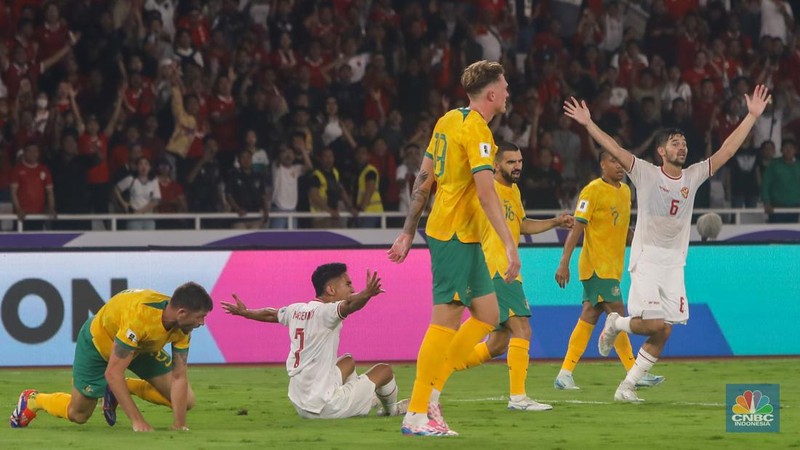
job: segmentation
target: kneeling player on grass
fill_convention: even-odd
[[[77,339],[73,369],[73,393],[40,393],[32,389],[24,390],[10,418],[11,428],[27,427],[39,410],[83,425],[93,414],[99,397],[104,397],[103,414],[108,424],[112,426],[116,423],[116,406],[120,405],[131,421],[134,431],[153,431],[153,427],[147,423],[132,399],[131,393],[152,403],[164,405],[173,408],[173,429],[186,430],[186,412],[195,404],[194,395],[189,385],[187,374],[187,361],[191,331],[204,324],[205,317],[212,309],[213,303],[207,292],[198,284],[190,282],[178,287],[171,297],[151,290],[126,290],[114,296],[91,318],[82,326]],[[142,379],[124,378],[127,368]],[[168,343],[172,344],[172,357],[162,348]]]
[[[289,377],[289,397],[301,418],[333,419],[367,415],[370,411],[375,397],[381,402],[386,416],[404,414],[407,407],[407,401],[397,402],[398,390],[391,367],[387,364],[376,364],[360,377],[355,371],[355,362],[349,354],[337,358],[342,321],[351,314],[363,308],[371,298],[383,292],[377,273],[367,272],[367,287],[356,295],[345,264],[332,263],[320,266],[313,272],[312,279],[317,298],[307,303],[296,303],[280,308],[266,308],[251,310],[234,294],[235,303],[222,302],[222,307],[227,313],[263,322],[280,323],[288,327],[291,345],[286,364]]]

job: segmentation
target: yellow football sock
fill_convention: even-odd
[[[509,369],[510,391],[510,395],[525,395],[526,391],[525,387],[530,358],[529,355],[530,341],[526,339],[516,338],[511,338],[509,342],[509,348],[507,354],[507,361]]]
[[[562,370],[566,370],[572,372],[580,359],[586,348],[590,339],[594,326],[594,325],[579,319],[570,337],[568,345],[568,349],[562,364]]]
[[[623,331],[618,334],[614,345],[616,352],[626,371],[629,371],[633,366],[635,362],[635,359],[632,352],[632,347],[627,333]]]
[[[142,379],[126,378],[126,384],[130,393],[135,395],[151,403],[171,407],[171,402],[160,393],[153,385]]]
[[[29,399],[28,406],[31,409],[35,411],[43,410],[53,416],[68,419],[68,408],[71,401],[71,394],[63,393],[53,393],[49,394],[45,393],[38,393],[36,396]]]
[[[470,318],[460,326],[447,350],[446,365],[451,366],[453,370],[441,371],[439,376],[436,381],[437,390],[442,391],[443,388],[453,371],[463,370],[467,368],[467,364],[477,344],[481,342],[486,336],[494,330],[493,326],[474,318]]]
[[[474,348],[468,357],[464,369],[474,367],[482,364],[492,358],[487,345],[485,342],[479,342]],[[445,383],[456,369],[447,359],[444,366],[434,385],[434,389],[435,389],[441,392]]]
[[[440,325],[430,324],[422,342],[418,355],[416,367],[416,375],[410,399],[408,410],[413,413],[427,413],[430,395],[433,388],[433,384],[444,363],[444,355],[455,335],[455,330]]]

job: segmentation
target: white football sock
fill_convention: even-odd
[[[386,411],[390,415],[397,415],[397,405],[398,389],[394,376],[387,384],[376,388],[375,393]]]
[[[429,401],[429,403],[439,403],[439,400],[441,392],[436,389],[433,389],[430,396]]]
[[[614,325],[615,328],[620,331],[624,331],[630,334],[632,333],[631,327],[630,323],[632,319],[630,316],[626,317],[621,316],[615,320]]]
[[[558,376],[564,376],[562,375],[570,376],[572,375],[572,371],[567,370],[563,369],[561,369],[558,374]]]
[[[628,373],[623,383],[633,386],[651,369],[653,365],[657,362],[658,358],[654,357],[643,349],[640,349],[634,365]]]

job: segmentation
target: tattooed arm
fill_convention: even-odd
[[[402,231],[395,241],[392,247],[387,253],[391,261],[398,263],[403,262],[410,248],[422,214],[426,207],[434,180],[432,174],[434,165],[433,160],[427,156],[423,158],[419,173],[412,189],[409,208]]]
[[[105,374],[108,386],[118,401],[119,405],[130,419],[134,431],[153,431],[153,428],[145,420],[140,411],[135,404],[128,390],[125,379],[125,372],[135,355],[135,351],[115,341],[112,352],[109,359]]]

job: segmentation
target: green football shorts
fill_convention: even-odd
[[[78,334],[73,365],[73,386],[88,398],[103,398],[107,384],[105,377],[105,371],[108,363],[98,351],[93,343],[90,329],[93,318],[89,318],[84,324]],[[137,354],[132,361],[128,368],[139,377],[145,380],[169,373],[172,369],[172,357],[162,348],[159,352]]]
[[[469,307],[473,298],[479,297],[493,293],[494,288],[480,243],[463,243],[454,238],[448,241],[440,241],[428,236],[427,240],[431,255],[431,261],[433,280],[433,294],[434,304],[446,304],[455,301],[461,302],[465,306]]]
[[[622,302],[623,300],[621,293],[619,280],[613,279],[607,279],[599,278],[595,273],[587,280],[582,280],[583,288],[583,302],[591,302],[592,306],[596,306],[601,302]]]

